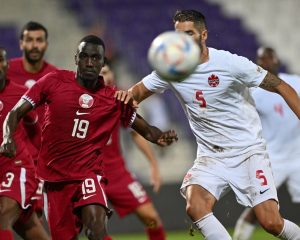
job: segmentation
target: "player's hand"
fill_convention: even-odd
[[[114,97],[118,100],[124,102],[124,104],[129,104],[134,108],[138,108],[138,102],[134,100],[133,95],[131,91],[130,91],[119,90],[115,92]]]
[[[159,192],[161,185],[161,179],[158,167],[157,166],[153,166],[151,169],[150,176],[151,185],[153,186],[153,192],[157,193],[158,192]]]
[[[1,154],[7,157],[12,158],[16,156],[16,146],[15,141],[11,138],[6,138],[8,139],[3,139],[3,141],[0,147],[0,154]]]
[[[171,130],[167,131],[162,133],[162,134],[157,141],[157,144],[163,147],[166,146],[167,146],[173,143],[174,142],[178,141],[178,137],[176,132],[174,130]]]

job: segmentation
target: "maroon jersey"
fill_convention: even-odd
[[[53,71],[57,69],[56,67],[52,65],[45,61],[43,67],[39,72],[35,73],[30,73],[26,72],[23,66],[23,62],[22,58],[14,58],[9,61],[9,67],[7,73],[8,78],[11,79],[18,84],[26,86],[27,88],[31,88],[36,81],[48,73]]]
[[[135,118],[135,110],[130,106],[116,100],[114,97],[115,90],[110,87],[105,86],[102,78],[99,78],[99,87],[97,91],[93,92],[86,89],[79,85],[75,77],[75,72],[63,70],[58,70],[47,75],[38,81],[23,97],[27,100],[34,106],[45,103],[47,107],[42,130],[42,140],[38,163],[38,175],[43,179],[47,181],[58,181],[83,180],[88,173],[101,173],[101,168],[100,153],[107,142],[115,126],[121,120],[124,126],[129,126]]]
[[[121,128],[120,123],[118,123],[111,135],[104,149],[103,148],[102,156],[104,160],[104,170],[105,176],[109,178],[112,175],[119,169],[125,167],[125,161],[123,157],[119,140],[120,126]]]
[[[14,134],[14,139],[17,145],[17,151],[15,159],[8,158],[0,154],[0,171],[4,171],[10,168],[11,164],[15,163],[23,166],[24,167],[33,168],[33,162],[31,157],[27,149],[24,141],[27,137],[23,124],[19,124]],[[2,126],[7,114],[15,105],[19,100],[22,95],[26,92],[26,88],[13,82],[9,80],[6,80],[6,85],[4,89],[0,93],[0,125]],[[3,140],[3,129],[4,128],[0,127],[0,135],[1,143]]]
[[[18,58],[10,59],[9,63],[9,67],[7,73],[8,78],[18,84],[23,85],[27,88],[31,88],[36,82],[39,79],[50,72],[51,72],[57,69],[54,65],[49,64],[48,62],[44,61],[44,64],[42,68],[39,72],[35,73],[30,73],[26,71],[25,71],[22,58]],[[30,152],[34,159],[35,160],[37,159],[38,153],[38,149],[34,148],[36,147],[30,143],[29,142],[28,147],[28,148]],[[45,108],[41,107],[37,109],[37,111],[40,125],[41,124],[42,124],[44,118],[44,114]]]

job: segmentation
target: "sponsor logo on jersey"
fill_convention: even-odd
[[[88,108],[92,107],[92,106],[94,102],[94,101],[93,97],[88,94],[82,94],[79,98],[79,105],[83,108]]]
[[[78,109],[76,112],[76,115],[86,115],[91,113],[88,112],[80,112]]]
[[[271,189],[269,188],[268,188],[264,190],[260,190],[260,194],[263,194],[269,190]]]
[[[83,200],[89,199],[90,198],[96,195],[97,194],[94,194],[90,195],[87,196],[85,194],[83,197]]]
[[[212,87],[217,87],[219,84],[219,77],[216,75],[212,74],[208,79],[208,84]]]
[[[4,192],[8,192],[12,190],[10,189],[0,189],[0,193]]]

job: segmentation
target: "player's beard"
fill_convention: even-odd
[[[24,51],[24,52],[26,60],[31,64],[35,64],[43,59],[44,53],[44,51],[36,50],[38,49],[34,49],[29,51],[27,50]],[[38,56],[34,58],[33,58],[29,55],[33,52],[39,53],[38,54]]]

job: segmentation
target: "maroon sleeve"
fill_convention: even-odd
[[[44,103],[45,103],[49,94],[56,89],[57,85],[58,74],[56,71],[45,75],[45,76],[41,78],[34,84],[32,88],[28,89],[26,93],[22,96],[22,98],[28,101],[35,107]]]
[[[124,104],[123,102],[120,103],[121,109],[121,122],[124,127],[130,127],[134,121],[136,116],[136,111],[132,106],[128,104]]]

